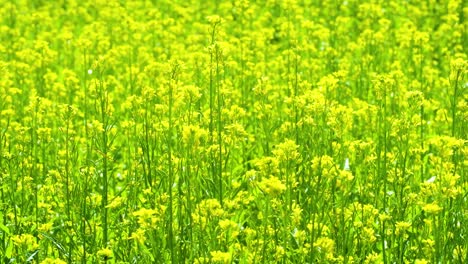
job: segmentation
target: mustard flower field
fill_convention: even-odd
[[[341,0],[186,1],[173,0],[94,0],[90,1],[0,0],[0,263],[336,263],[468,263],[468,91],[468,6],[465,0]]]

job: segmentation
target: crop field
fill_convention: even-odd
[[[0,263],[78,263],[320,263],[468,263],[468,91],[468,3],[464,0],[274,0],[254,1],[146,0],[136,1],[100,0],[84,1],[0,0]]]

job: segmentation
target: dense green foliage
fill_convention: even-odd
[[[389,1],[368,0],[320,1],[245,1],[126,1],[104,0],[82,1],[0,1],[0,263],[421,263],[468,263],[467,159],[468,89],[467,26],[468,8],[465,0]]]

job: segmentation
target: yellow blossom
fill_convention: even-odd
[[[67,262],[63,261],[65,260],[51,258],[47,258],[43,260],[39,263],[42,264],[66,264]]]
[[[406,222],[402,221],[398,221],[395,225],[396,229],[396,231],[395,231],[397,235],[401,234],[405,234],[410,227],[411,227],[411,223]]]
[[[111,249],[107,248],[102,248],[104,249],[101,249],[96,253],[100,256],[105,259],[109,259],[112,258],[113,254],[113,251]]]
[[[260,189],[267,194],[273,196],[277,196],[279,195],[286,190],[286,186],[277,178],[273,176],[270,176],[272,177],[266,179],[264,178],[259,184]]]
[[[443,208],[441,207],[435,203],[431,203],[423,206],[422,209],[426,212],[430,214],[436,214],[440,212]]]
[[[210,251],[211,259],[212,261],[216,263],[230,263],[231,261],[231,253],[227,252],[217,251],[212,251],[211,253]]]

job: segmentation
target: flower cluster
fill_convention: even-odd
[[[295,1],[104,1],[0,1],[0,207],[0,258],[2,263],[322,263],[468,263],[468,230],[466,226],[468,93],[467,24],[468,9],[462,0],[434,1]]]

